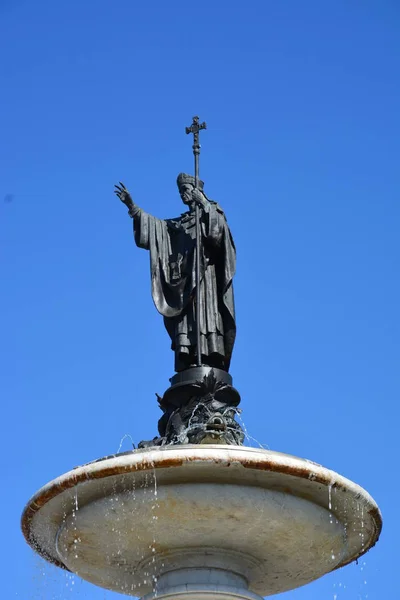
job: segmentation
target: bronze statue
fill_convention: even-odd
[[[217,203],[207,198],[203,190],[203,181],[196,190],[193,176],[181,173],[176,180],[182,201],[190,209],[177,218],[161,220],[146,213],[134,203],[126,187],[121,183],[116,186],[115,192],[121,201],[128,207],[128,211],[134,222],[134,235],[137,246],[150,251],[152,294],[156,308],[163,317],[165,326],[170,336],[175,356],[175,371],[180,371],[196,365],[197,344],[196,339],[196,226],[195,211],[198,204],[201,236],[200,255],[200,324],[201,364],[228,371],[230,363],[236,330],[232,280],[235,272],[236,255],[234,243],[223,211]]]
[[[188,210],[176,218],[161,220],[147,213],[137,206],[123,183],[115,186],[115,193],[126,206],[133,221],[135,243],[150,252],[152,295],[156,308],[163,317],[175,355],[175,374],[170,380],[171,384],[162,397],[157,395],[163,414],[158,423],[159,437],[147,442],[141,442],[139,446],[190,443],[218,443],[241,444],[244,438],[241,426],[233,420],[239,409],[240,396],[233,386],[229,370],[236,332],[233,285],[236,263],[235,245],[224,213],[220,206],[205,195],[203,182],[199,178],[199,130],[207,128],[205,123],[200,124],[198,117],[194,117],[192,125],[185,130],[194,136],[193,151],[195,159],[195,176],[182,173],[176,178],[180,196]]]

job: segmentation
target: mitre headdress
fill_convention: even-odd
[[[180,173],[177,178],[177,181],[178,189],[181,185],[186,184],[190,184],[194,186],[195,186],[195,177],[191,175],[184,173]],[[198,180],[198,186],[200,190],[203,190],[204,184],[203,180]]]

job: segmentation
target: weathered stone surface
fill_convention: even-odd
[[[27,506],[23,518],[23,529],[29,543],[49,560],[100,586],[130,595],[140,596],[157,592],[157,596],[181,595],[177,588],[186,576],[191,578],[191,599],[212,594],[222,600],[232,587],[232,573],[248,582],[248,589],[236,580],[237,594],[243,598],[270,595],[298,587],[361,556],[377,541],[381,526],[379,510],[371,497],[360,487],[337,474],[309,461],[276,452],[233,446],[206,446],[176,446],[138,451],[94,462],[73,470],[41,489]],[[215,581],[216,569],[220,570],[221,582]]]

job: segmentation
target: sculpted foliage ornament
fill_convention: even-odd
[[[242,428],[235,420],[236,415],[240,414],[241,410],[232,405],[229,401],[229,386],[216,378],[213,369],[208,374],[204,376],[203,381],[196,382],[198,386],[198,392],[190,398],[186,404],[176,408],[169,404],[163,402],[162,398],[158,396],[159,404],[164,413],[159,422],[159,437],[147,442],[140,442],[139,447],[147,447],[156,445],[177,444],[203,444],[208,443],[217,444],[242,445],[244,438],[244,434]]]

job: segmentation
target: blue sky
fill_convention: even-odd
[[[130,219],[112,192],[114,183],[122,179],[140,206],[160,217],[174,217],[183,210],[174,182],[178,172],[192,170],[191,142],[183,131],[195,113],[209,125],[202,138],[201,173],[208,195],[224,207],[239,252],[235,285],[238,331],[231,372],[242,397],[243,420],[252,436],[272,449],[310,458],[365,486],[382,507],[384,527],[380,543],[360,561],[286,596],[294,600],[346,600],[394,598],[397,594],[398,514],[399,321],[400,291],[399,276],[400,4],[395,0],[314,0],[185,1],[47,1],[1,0],[0,5],[0,137],[1,355],[3,490],[2,597],[7,598],[58,600],[81,598],[106,600],[116,597],[42,563],[25,544],[18,526],[24,504],[42,484],[77,465],[117,451],[125,433],[137,441],[155,436],[158,411],[154,394],[164,392],[174,368],[166,332],[150,298],[148,255],[133,244]],[[120,449],[130,449],[128,438]]]

